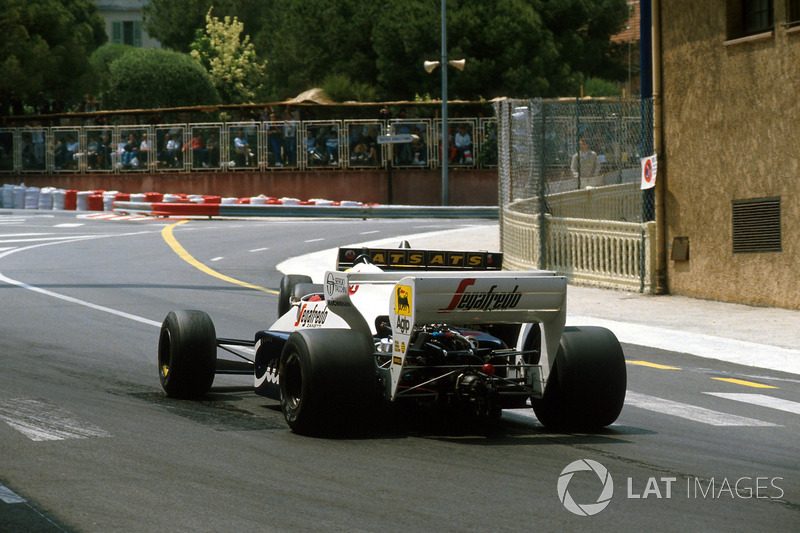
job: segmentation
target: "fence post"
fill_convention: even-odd
[[[547,163],[548,157],[546,139],[547,125],[546,121],[547,113],[547,104],[541,101],[540,118],[540,136],[539,141],[540,145],[537,151],[540,155],[539,160],[539,172],[537,188],[537,193],[539,200],[538,212],[539,235],[539,268],[543,270],[547,269],[547,239],[546,214],[547,208],[546,195]]]

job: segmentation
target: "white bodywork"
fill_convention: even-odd
[[[399,271],[385,272],[371,264],[359,264],[348,272],[327,271],[323,281],[323,298],[313,302],[306,297],[272,325],[270,329],[286,332],[310,328],[345,328],[361,331],[371,339],[376,335],[375,319],[379,316],[389,316],[392,332],[391,390],[387,391],[393,400],[398,395],[398,385],[415,326],[430,324],[470,325],[507,323],[522,324],[517,344],[519,350],[533,327],[541,327],[541,356],[537,367],[522,367],[522,355],[517,356],[518,377],[523,377],[536,396],[541,396],[558,349],[566,318],[566,278],[547,271],[449,271],[443,272],[421,271]]]

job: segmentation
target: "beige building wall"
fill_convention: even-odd
[[[800,28],[785,25],[785,2],[774,0],[774,30],[767,35],[741,39],[728,39],[729,1],[666,0],[661,2],[663,141],[657,177],[664,180],[665,234],[667,249],[667,282],[670,293],[739,303],[800,309],[800,155]],[[782,251],[763,253],[733,253],[732,201],[768,197],[780,197]],[[689,260],[672,260],[670,256],[674,237],[689,237]]]

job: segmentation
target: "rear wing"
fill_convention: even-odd
[[[343,271],[353,267],[357,259],[363,255],[367,256],[371,262],[385,271],[402,270],[449,270],[502,271],[502,252],[411,249],[407,248],[385,248],[343,247],[338,250],[336,270]]]
[[[391,369],[392,385],[392,398],[394,398],[415,326],[430,324],[451,324],[455,325],[511,323],[516,324],[539,323],[543,336],[543,361],[554,361],[566,320],[566,277],[548,271],[492,272],[409,272],[407,276],[400,272],[368,272],[361,273],[328,271],[326,275],[324,290],[329,309],[344,319],[352,328],[370,332],[364,318],[355,308],[350,300],[351,286],[365,284],[391,284],[391,295],[386,303],[392,329],[393,348]]]

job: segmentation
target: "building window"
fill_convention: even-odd
[[[141,21],[114,21],[112,24],[112,42],[138,47],[142,47],[142,36]]]
[[[743,0],[743,13],[744,31],[746,35],[754,34],[768,31],[772,29],[773,25],[772,0]]]
[[[736,39],[742,37],[768,32],[773,29],[773,0],[727,0],[727,27],[728,39]]]
[[[800,23],[800,0],[786,0],[786,22],[790,25],[794,25]]]

